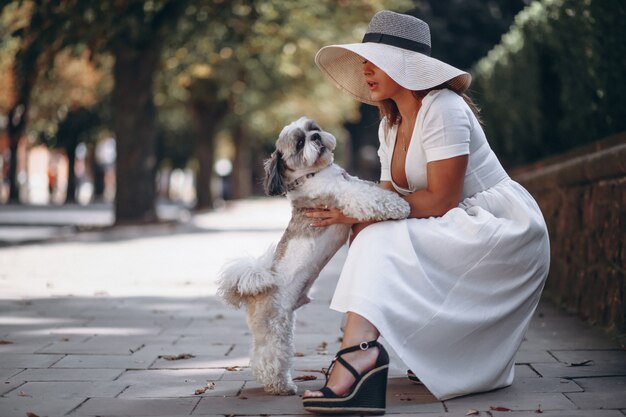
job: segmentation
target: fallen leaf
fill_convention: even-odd
[[[26,415],[28,417],[40,417],[36,414],[31,412],[27,412]]]
[[[308,369],[297,369],[295,370],[301,372],[318,373],[325,373],[324,370]]]
[[[317,378],[316,376],[312,375],[302,375],[293,378],[294,381],[303,381],[316,380]]]
[[[6,340],[0,340],[0,345],[2,345],[13,344],[14,342]]]
[[[304,353],[300,352],[295,352],[294,355],[294,357],[304,357],[305,355]]]
[[[468,416],[480,415],[480,411],[473,409],[469,409],[466,413],[465,415]]]
[[[230,371],[241,371],[242,369],[238,368],[240,367],[234,366],[230,366],[232,367],[226,367],[225,370]]]
[[[238,398],[242,400],[247,400],[248,398],[249,397],[241,396]]]
[[[203,394],[208,390],[213,390],[215,386],[215,383],[213,382],[208,382],[206,386],[195,390],[195,395],[199,395]]]
[[[317,351],[325,351],[328,345],[326,341],[322,341],[316,348]]]
[[[160,358],[171,361],[177,360],[181,360],[193,358],[195,357],[195,355],[187,353],[181,353],[183,354],[173,355],[160,355],[159,358]]]
[[[490,409],[490,410],[495,411],[509,412],[513,410],[510,409],[505,407],[499,407],[501,406],[495,407],[491,406]]]
[[[571,363],[567,366],[573,367],[584,366],[588,366],[593,364],[593,360],[584,360],[586,361]]]
[[[18,395],[22,397],[31,397],[31,395],[30,395],[24,391],[19,391],[19,394]]]

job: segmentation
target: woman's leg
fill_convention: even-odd
[[[377,340],[380,334],[373,324],[360,315],[352,312],[348,312],[341,347],[342,349],[351,346],[357,345],[364,341],[368,341]],[[351,387],[355,380],[354,376],[345,368],[339,362],[335,362],[327,385],[336,395],[343,395]],[[375,366],[379,351],[377,347],[368,349],[364,351],[361,350],[343,355],[343,358],[361,374]],[[323,395],[318,391],[312,391],[306,390],[303,397],[318,397]]]

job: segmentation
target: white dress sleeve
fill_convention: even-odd
[[[391,181],[391,176],[390,167],[391,157],[389,149],[389,144],[385,137],[386,129],[386,122],[384,117],[379,124],[378,134],[380,145],[379,144],[378,154],[381,165],[381,172],[380,181]]]
[[[444,94],[438,94],[425,115],[422,134],[422,143],[427,162],[442,160],[470,153],[470,131],[473,126],[468,112],[472,112],[462,98],[455,93],[447,90]]]

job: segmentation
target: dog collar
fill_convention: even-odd
[[[314,176],[315,176],[316,172],[313,172],[299,177],[287,185],[287,193],[292,191],[299,187],[300,186],[308,179]]]

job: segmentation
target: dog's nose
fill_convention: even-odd
[[[316,141],[321,141],[321,135],[319,133],[315,133],[311,136],[311,140]]]

